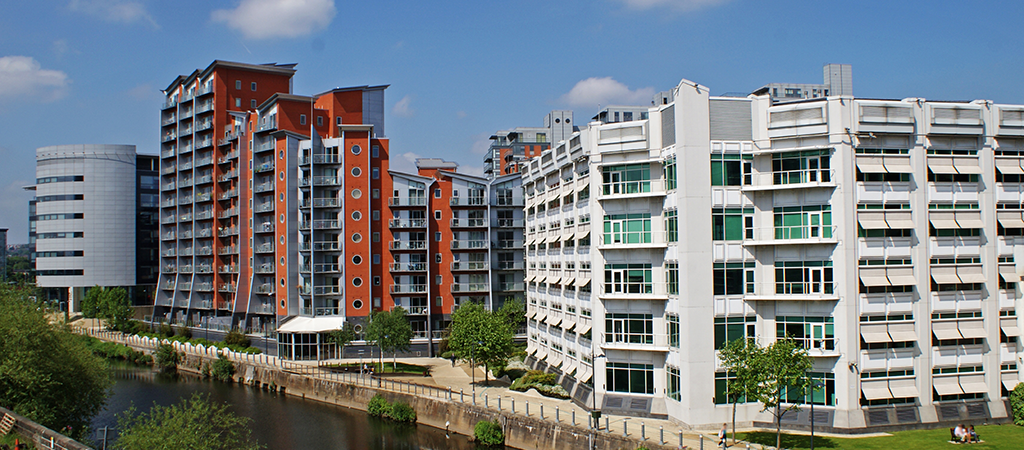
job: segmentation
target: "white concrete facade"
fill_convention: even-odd
[[[1024,106],[997,105],[985,100],[966,103],[929,102],[922,99],[870,100],[836,96],[773,105],[768,95],[742,98],[709,97],[706,87],[684,80],[671,93],[670,101],[651,108],[647,120],[607,124],[595,122],[528,164],[523,176],[526,201],[528,350],[535,365],[564,374],[563,383],[583,405],[620,413],[666,417],[694,426],[716,426],[731,419],[731,407],[720,400],[727,374],[717,367],[716,347],[731,338],[752,337],[764,346],[787,334],[805,346],[813,361],[813,376],[825,385],[812,396],[817,424],[839,430],[1005,418],[1004,394],[1017,383],[1021,353],[1017,313],[1024,244]],[[757,403],[740,404],[738,421],[771,422]],[[787,414],[785,423],[806,426],[810,414],[805,409]],[[596,399],[589,396],[588,380],[596,387]]]

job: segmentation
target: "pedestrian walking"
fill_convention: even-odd
[[[726,448],[727,425],[727,424],[723,423],[723,425],[721,429],[718,434],[719,444],[719,445],[722,449]]]

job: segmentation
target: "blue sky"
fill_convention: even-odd
[[[577,122],[591,118],[601,104],[646,103],[654,92],[671,88],[683,77],[710,87],[712,94],[746,92],[770,82],[821,82],[823,63],[852,63],[854,92],[859,97],[967,100],[983,98],[1002,103],[1024,103],[1022,39],[1019,30],[1023,2],[885,1],[874,2],[702,0],[470,1],[217,0],[213,1],[102,0],[10,1],[0,5],[0,227],[10,227],[9,243],[27,242],[27,202],[31,195],[20,188],[34,181],[34,149],[47,145],[93,143],[134,144],[142,154],[157,152],[160,91],[174,79],[219,59],[255,63],[298,63],[293,92],[309,95],[340,86],[386,83],[386,132],[391,141],[392,168],[410,169],[414,157],[439,157],[460,162],[462,171],[480,174],[487,135],[516,126],[539,126],[548,110],[564,108],[575,110]]]

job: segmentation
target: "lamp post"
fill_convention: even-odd
[[[814,450],[814,392],[822,388],[823,384],[820,380],[811,379],[810,387],[811,385],[810,425],[811,430],[810,437],[810,450]]]

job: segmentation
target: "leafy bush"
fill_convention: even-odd
[[[505,439],[501,425],[497,420],[492,421],[478,421],[474,427],[474,434],[476,441],[484,445],[493,446],[503,445]]]
[[[214,379],[221,381],[228,382],[232,381],[232,378],[235,373],[234,363],[230,360],[221,355],[212,365],[211,373]]]
[[[548,385],[552,385],[556,383],[557,379],[557,375],[536,370],[530,370],[522,377],[525,383]]]
[[[223,342],[230,348],[233,346],[236,346],[241,348],[245,348],[250,346],[250,339],[244,334],[236,330],[231,330],[225,337]]]
[[[382,418],[386,417],[390,414],[391,406],[387,399],[380,394],[375,394],[367,404],[367,412],[372,416]]]
[[[399,401],[391,405],[390,411],[387,416],[394,421],[411,423],[416,422],[417,416],[415,411],[409,404]]]
[[[192,338],[192,333],[191,328],[186,327],[183,326],[175,328],[175,335],[183,338],[187,340]]]
[[[166,323],[161,323],[159,328],[159,332],[160,337],[169,338],[174,336],[174,330],[172,326]]]
[[[155,353],[155,360],[158,367],[165,371],[175,371],[180,359],[179,355],[172,345],[168,344],[159,344]]]
[[[1024,383],[1018,383],[1014,389],[1010,392],[1009,399],[1013,415],[1014,423],[1019,426],[1024,426]]]
[[[145,353],[135,350],[127,346],[111,342],[105,342],[94,338],[82,336],[82,339],[90,350],[97,355],[109,359],[117,359],[124,360],[139,365],[148,365],[153,363],[153,358]]]

